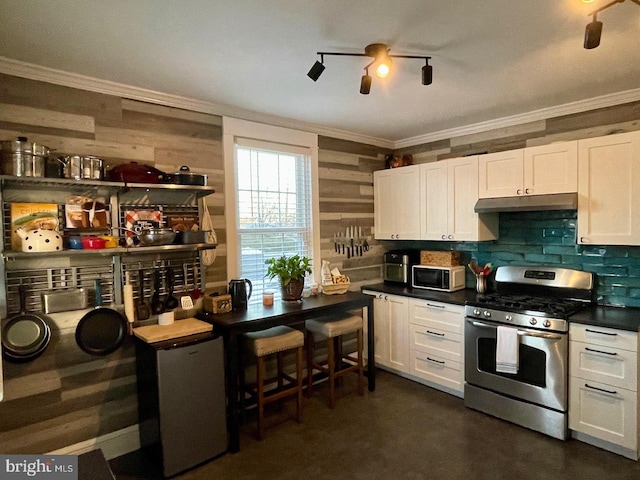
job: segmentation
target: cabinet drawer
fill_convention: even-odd
[[[458,391],[462,392],[464,387],[464,372],[462,364],[442,357],[434,354],[411,350],[411,366],[410,373],[415,376],[449,388]]]
[[[587,344],[575,341],[570,341],[570,375],[603,383],[608,385],[637,391],[637,353],[632,351],[617,349],[606,346]]]
[[[409,319],[410,323],[438,329],[462,335],[464,326],[464,311],[463,307],[437,302],[410,300],[410,314]]]
[[[463,349],[462,336],[458,334],[444,331],[434,328],[411,324],[410,327],[410,348],[417,351],[426,352],[430,351],[448,359],[458,362],[462,362],[462,355]]]
[[[596,345],[607,346],[632,351],[637,351],[637,333],[602,327],[572,323],[570,326],[570,340]]]
[[[592,436],[633,450],[637,449],[637,393],[628,390],[571,376],[569,380],[569,428]]]

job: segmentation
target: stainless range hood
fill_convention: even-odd
[[[577,193],[567,193],[565,194],[531,195],[513,197],[491,198],[479,199],[474,208],[475,213],[506,212],[533,211],[552,210],[573,210],[577,209]]]

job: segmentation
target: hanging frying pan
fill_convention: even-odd
[[[2,340],[3,352],[6,358],[13,361],[27,361],[35,358],[44,352],[49,343],[51,335],[51,331],[49,326],[43,318],[36,314],[26,313],[26,288],[23,284],[18,287],[20,306],[20,313],[6,321],[2,330]]]
[[[75,335],[78,346],[87,353],[94,355],[106,355],[113,352],[119,348],[125,340],[127,332],[127,321],[125,317],[117,311],[106,307],[102,307],[102,285],[100,279],[96,279],[95,286],[96,308],[83,316],[77,325]]]

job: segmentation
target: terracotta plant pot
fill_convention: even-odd
[[[282,301],[298,301],[302,296],[304,285],[304,279],[291,279],[289,283],[285,287],[281,280],[281,285]]]

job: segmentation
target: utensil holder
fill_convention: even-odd
[[[476,274],[476,289],[477,293],[485,293],[486,291],[486,276],[482,273],[478,274]]]

